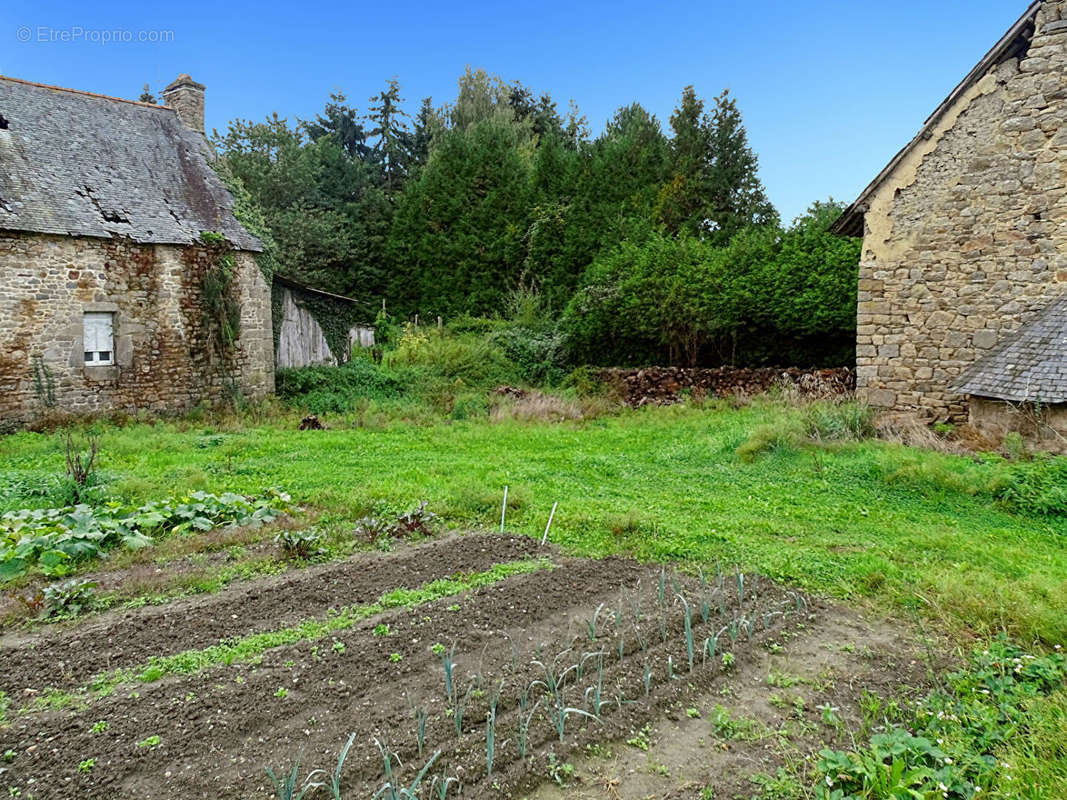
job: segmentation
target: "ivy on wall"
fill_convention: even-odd
[[[201,298],[205,327],[215,356],[223,369],[232,358],[237,340],[240,334],[241,311],[236,280],[237,265],[231,248],[222,234],[206,231],[201,233],[201,239],[210,254],[209,262],[203,274],[201,289]]]
[[[260,209],[240,179],[232,172],[226,159],[219,157],[212,162],[213,168],[233,197],[234,201],[232,211],[234,216],[247,232],[256,237],[263,246],[263,251],[254,255],[257,264],[269,285],[278,267],[278,248],[264,217]]]

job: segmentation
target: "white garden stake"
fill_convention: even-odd
[[[555,512],[558,505],[558,500],[553,506],[547,523],[541,543],[541,547],[545,545]]]
[[[504,489],[502,506],[500,528],[500,532],[502,535],[505,531],[505,522],[506,508],[508,492],[508,487],[506,484]]]

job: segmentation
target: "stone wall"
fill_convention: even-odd
[[[144,245],[127,240],[65,237],[0,231],[0,422],[24,422],[51,411],[90,413],[114,410],[172,412],[186,410],[199,403],[213,404],[229,396],[234,384],[247,399],[258,399],[273,391],[274,379],[269,286],[250,253],[235,253],[241,314],[240,336],[228,359],[214,358],[204,323],[200,289],[205,270],[217,260],[218,252],[202,246]],[[114,365],[85,366],[83,351],[83,314],[89,310],[114,313]]]
[[[917,414],[928,419],[963,421],[967,413],[965,398],[950,393],[949,384],[967,367],[1067,289],[1067,13],[1064,0],[1046,2],[1037,15],[1035,36],[1027,54],[998,65],[960,97],[871,196],[865,219],[864,245],[860,263],[857,341],[857,393],[873,406]]]
[[[980,433],[994,441],[999,441],[1010,432],[1018,433],[1026,438],[1032,449],[1067,454],[1067,405],[1062,404],[1039,406],[1024,404],[1012,404],[980,397],[971,397],[969,405],[969,422]]]
[[[700,398],[709,397],[749,396],[765,392],[777,387],[794,391],[803,396],[828,399],[849,395],[854,388],[854,372],[847,368],[809,369],[768,367],[745,368],[725,366],[712,368],[659,367],[633,368],[610,368],[601,370],[598,375],[601,381],[613,387],[627,404],[636,408],[651,404],[666,405],[680,402],[684,393]]]

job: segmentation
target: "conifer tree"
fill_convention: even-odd
[[[388,79],[386,88],[370,99],[371,104],[367,118],[375,126],[367,133],[371,137],[378,137],[373,150],[373,155],[381,170],[383,188],[388,196],[395,196],[403,186],[411,159],[412,135],[404,120],[408,115],[401,107],[400,87],[396,79]]]
[[[778,214],[767,197],[757,174],[758,160],[748,143],[747,134],[735,102],[727,89],[715,99],[715,106],[710,117],[710,159],[706,178],[708,236],[714,243],[725,244],[737,232],[747,227],[777,224]]]

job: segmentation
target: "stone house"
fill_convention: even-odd
[[[274,391],[270,283],[255,262],[262,245],[234,217],[232,196],[209,163],[213,156],[203,133],[204,87],[184,74],[163,91],[165,107],[0,77],[0,422],[11,426],[51,411],[85,413],[125,410],[179,411],[238,393],[253,400]]]
[[[969,421],[992,436],[1014,428],[1028,428],[1055,449],[1063,449],[1067,427],[1067,160],[1067,1],[1036,0],[923,124],[918,134],[899,152],[833,226],[836,233],[864,237],[859,274],[856,359],[858,395],[875,408],[934,421]]]

